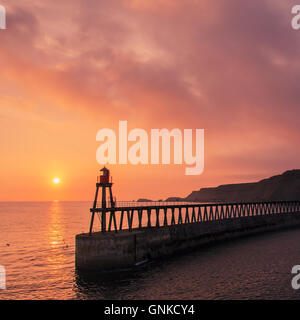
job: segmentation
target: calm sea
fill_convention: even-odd
[[[76,274],[74,266],[75,234],[89,231],[89,202],[63,202],[19,203],[0,203],[0,264],[6,268],[7,290],[0,290],[0,299],[300,299],[300,292],[291,288],[291,267],[300,263],[300,229],[276,232],[227,242],[202,249],[176,257],[152,262],[137,269],[114,273],[83,276]]]

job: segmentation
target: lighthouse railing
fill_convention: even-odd
[[[97,184],[98,184],[102,183],[102,180],[104,176],[97,176]],[[109,176],[108,179],[107,183],[113,183],[113,180],[111,176]]]

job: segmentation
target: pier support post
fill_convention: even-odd
[[[98,195],[99,187],[100,186],[96,185],[96,189],[94,201],[93,205],[93,209],[96,209],[97,205],[97,201]],[[95,211],[93,211],[92,214],[91,218],[90,227],[89,234],[91,235],[92,232],[94,219]]]
[[[151,228],[151,209],[148,208],[147,211],[148,220],[147,227],[150,228]]]
[[[106,231],[106,211],[104,210],[101,215],[101,231],[104,232]]]
[[[91,235],[93,227],[93,224],[95,212],[92,212],[91,220],[90,225],[89,234]]]

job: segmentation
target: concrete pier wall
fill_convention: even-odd
[[[80,234],[76,236],[76,267],[80,270],[86,271],[91,270],[110,270],[128,267],[148,259],[154,259],[192,249],[202,245],[222,240],[240,237],[246,235],[258,233],[295,226],[300,226],[300,212],[295,213],[287,213],[271,215],[255,216],[196,223],[182,224],[178,225],[129,231],[99,233],[85,234]]]

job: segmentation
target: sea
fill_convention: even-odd
[[[228,241],[200,248],[184,254],[149,262],[143,265],[125,270],[119,270],[115,272],[80,274],[75,270],[75,234],[88,232],[90,217],[90,202],[68,202],[54,201],[52,202],[0,202],[0,265],[5,269],[6,289],[0,289],[0,300],[57,300],[80,300],[111,299],[115,300],[160,299],[225,300],[264,299],[273,299],[292,300],[300,298],[300,290],[293,289],[291,284],[293,276],[292,267],[300,264],[300,228],[272,232]],[[101,225],[96,221],[96,229]]]

